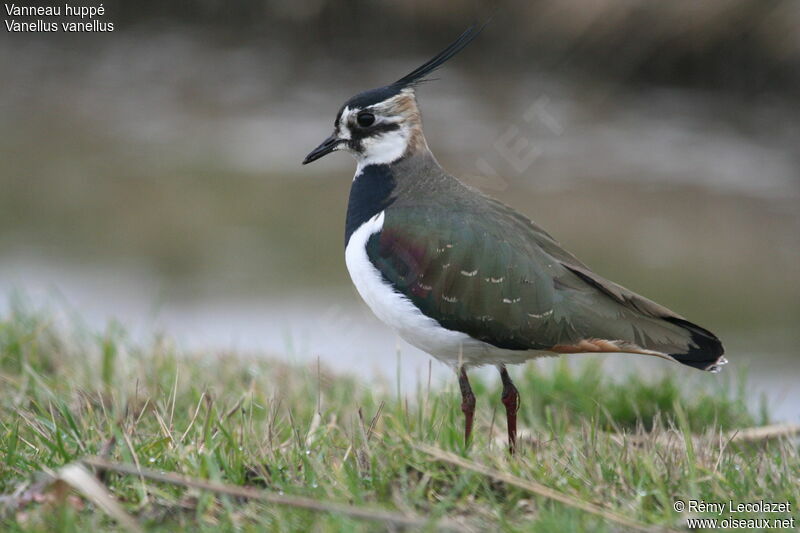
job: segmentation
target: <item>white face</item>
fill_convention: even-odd
[[[344,108],[340,120],[338,131],[338,137],[353,142],[349,142],[342,145],[357,161],[359,169],[372,164],[388,164],[400,158],[407,150],[410,133],[408,126],[403,126],[401,117],[389,117],[380,114],[379,106],[372,106],[363,110]],[[370,113],[375,117],[373,125],[368,128],[362,128],[358,126],[357,121],[358,114]],[[377,130],[383,125],[396,128],[386,131]]]
[[[410,92],[404,91],[394,97],[374,105],[361,109],[352,109],[344,107],[339,118],[336,134],[337,138],[348,141],[340,144],[341,149],[349,151],[357,161],[357,174],[366,166],[376,164],[386,164],[396,161],[406,153],[415,128],[419,128],[419,115]]]

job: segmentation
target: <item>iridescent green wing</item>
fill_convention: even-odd
[[[387,282],[413,302],[422,312],[448,329],[459,331],[498,347],[516,350],[538,349],[559,352],[626,351],[666,355],[693,366],[706,367],[722,353],[720,344],[713,335],[658,305],[594,274],[541,229],[524,217],[498,202],[488,202],[449,209],[438,206],[394,206],[386,210],[382,230],[370,239],[367,246],[368,256]]]

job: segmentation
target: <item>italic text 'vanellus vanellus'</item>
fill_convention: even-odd
[[[509,445],[514,451],[519,395],[504,366],[537,357],[569,353],[619,352],[657,356],[715,373],[725,361],[723,347],[715,335],[665,308],[597,275],[524,215],[462,183],[442,169],[426,144],[415,93],[416,85],[467,45],[481,30],[473,26],[435,57],[394,83],[358,94],[347,101],[336,115],[333,134],[305,157],[304,165],[340,149],[350,152],[358,161],[346,215],[345,261],[354,285],[373,312],[407,341],[457,369],[468,441],[471,435],[475,401],[466,373],[468,367],[491,364],[498,367],[503,385],[502,399],[507,413]]]

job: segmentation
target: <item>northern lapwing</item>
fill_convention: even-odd
[[[445,171],[431,152],[425,138],[414,88],[430,74],[470,43],[482,29],[472,26],[435,57],[393,83],[360,93],[346,101],[335,117],[334,132],[305,158],[304,165],[337,150],[349,151],[358,161],[350,192],[345,231],[345,261],[353,283],[372,312],[408,342],[453,367],[458,375],[465,421],[465,440],[469,443],[476,402],[467,377],[467,368],[490,364],[497,366],[502,380],[510,449],[514,451],[519,394],[504,366],[543,356],[578,353],[617,352],[655,356],[716,373],[725,362],[722,344],[714,334],[662,306],[597,275],[564,248],[551,235],[517,211],[467,185]]]

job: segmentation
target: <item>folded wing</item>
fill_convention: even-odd
[[[556,353],[627,352],[661,356],[701,369],[713,370],[724,361],[722,344],[713,334],[663,307],[593,273],[538,226],[501,203],[486,198],[485,203],[448,209],[431,206],[394,206],[386,211],[382,231],[372,236],[367,245],[368,256],[387,282],[408,298],[426,315],[436,320],[445,328],[462,332],[500,348],[515,350],[548,350]]]

